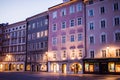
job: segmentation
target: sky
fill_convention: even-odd
[[[62,3],[63,0],[0,0],[0,23],[8,23],[10,24],[24,20],[27,18],[40,13],[45,11],[49,9],[48,8],[58,4]]]

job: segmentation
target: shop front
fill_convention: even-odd
[[[84,67],[83,72],[86,73],[102,74],[120,74],[120,58],[107,58],[103,59],[85,59],[83,60],[84,64]]]

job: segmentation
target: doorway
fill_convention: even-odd
[[[53,64],[53,72],[57,72],[57,65],[55,64]]]
[[[67,68],[66,67],[67,65],[66,64],[62,64],[62,73],[66,73],[67,69],[66,71]]]
[[[100,66],[100,73],[103,74],[108,73],[108,63],[101,63]]]

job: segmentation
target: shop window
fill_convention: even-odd
[[[88,71],[93,72],[94,70],[94,65],[92,64],[90,64],[89,68],[90,70]]]
[[[89,72],[89,63],[85,63],[85,71],[88,72]]]
[[[31,66],[29,65],[27,65],[27,70],[30,70],[31,68]]]
[[[108,68],[109,72],[115,72],[115,63],[114,62],[110,62],[109,64],[108,62]]]
[[[116,72],[120,72],[120,63],[117,63],[115,67],[116,68]]]

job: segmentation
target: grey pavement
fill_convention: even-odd
[[[88,74],[61,74],[55,73],[41,72],[0,72],[0,80],[120,80],[120,75],[102,75]]]

